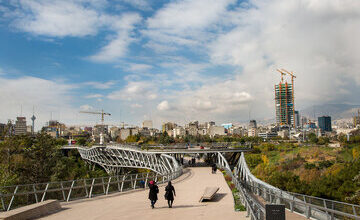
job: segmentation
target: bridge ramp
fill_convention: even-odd
[[[165,185],[160,185],[158,195],[159,199],[155,206],[155,209],[151,209],[148,197],[148,190],[139,190],[135,192],[112,195],[104,197],[61,204],[64,210],[41,219],[90,219],[135,219],[148,220],[197,219],[215,220],[222,219],[233,220],[246,219],[246,212],[235,212],[232,194],[221,173],[211,174],[211,167],[199,167],[197,168],[188,168],[186,173],[173,182],[176,191],[176,195],[173,208],[168,209],[167,202],[164,198],[165,190],[164,192]],[[221,187],[212,201],[199,203],[199,200],[207,186]]]

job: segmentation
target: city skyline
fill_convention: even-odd
[[[193,120],[225,122],[246,121],[250,118],[275,119],[274,96],[274,85],[280,81],[276,68],[285,68],[297,75],[295,90],[296,111],[315,104],[338,103],[350,103],[359,104],[360,78],[358,61],[360,57],[360,31],[356,28],[360,22],[360,2],[354,0],[317,2],[313,1],[218,1],[212,0],[190,1],[120,1],[112,2],[104,0],[90,1],[5,1],[0,4],[0,40],[3,48],[0,52],[0,101],[2,105],[0,112],[0,123],[20,116],[21,106],[29,124],[35,106],[36,126],[40,127],[51,118],[70,124],[96,123],[100,118],[79,114],[81,110],[105,110],[113,115],[108,121],[112,123],[125,121],[130,124],[137,124],[150,118],[158,128],[162,122],[170,121],[186,123]],[[55,16],[48,17],[49,12]]]

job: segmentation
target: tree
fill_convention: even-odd
[[[48,182],[54,180],[66,180],[90,177],[93,176],[106,175],[105,171],[99,168],[97,168],[93,171],[88,167],[77,152],[75,154],[70,153],[69,157],[63,155],[61,148],[63,144],[61,139],[56,139],[45,133],[40,133],[33,137],[28,135],[8,137],[0,145],[0,184],[22,184],[44,182]]]
[[[76,144],[82,146],[86,146],[87,144],[87,138],[83,137],[77,137],[76,139],[75,137]]]
[[[310,142],[315,144],[318,143],[318,137],[317,139],[316,134],[312,133],[310,133],[309,135],[308,133],[308,138]]]

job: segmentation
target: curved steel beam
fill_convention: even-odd
[[[130,168],[141,168],[148,169],[160,174],[163,174],[176,171],[181,167],[175,158],[166,154],[160,153],[155,153],[145,152],[140,150],[128,148],[112,147],[101,147],[83,148],[85,147],[76,147],[82,158],[87,161],[98,164],[102,167],[109,173],[117,168],[127,167]]]

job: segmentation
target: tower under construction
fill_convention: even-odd
[[[291,73],[287,71],[282,69],[283,70],[278,70],[281,74],[281,81],[279,84],[275,85],[275,97],[276,117],[276,121],[278,125],[287,125],[291,127],[294,127],[295,123],[295,116],[294,95],[294,80],[293,80],[295,77],[291,71]],[[290,83],[284,82],[283,77],[286,73],[290,75],[292,78],[292,83]]]

